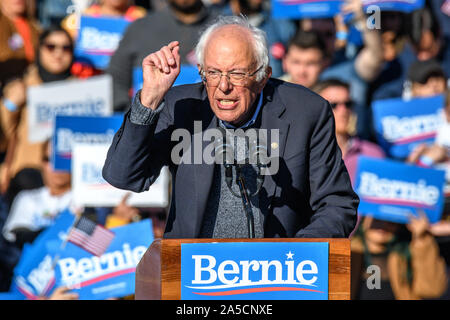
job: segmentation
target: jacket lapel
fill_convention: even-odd
[[[265,99],[262,111],[261,125],[261,129],[267,129],[269,138],[267,145],[271,158],[276,157],[282,158],[284,154],[286,142],[289,130],[289,122],[281,118],[282,115],[286,108],[284,104],[275,93],[274,86],[271,86],[269,81],[264,90],[264,99]],[[272,175],[266,175],[264,180],[263,187],[267,193],[267,197],[271,198],[274,194],[276,186],[276,172]],[[274,137],[273,132],[278,132],[278,142]],[[273,165],[273,161],[270,165]]]
[[[264,89],[263,99],[263,104],[261,112],[261,129],[267,129],[269,134],[275,129],[278,133],[279,139],[273,143],[268,142],[268,146],[271,150],[269,151],[270,155],[275,154],[282,159],[285,149],[285,145],[290,123],[280,118],[286,108],[277,95],[274,95],[274,87],[269,83]],[[202,160],[201,164],[194,165],[194,182],[191,188],[195,188],[195,213],[193,227],[194,228],[192,236],[197,237],[201,228],[204,214],[213,180],[214,170],[214,164],[205,164]],[[205,96],[201,105],[199,105],[195,119],[201,119],[202,123],[202,132],[194,132],[193,138],[193,142],[202,142],[202,154],[206,146],[212,142],[203,140],[204,131],[217,127],[217,118],[210,108],[205,91]],[[266,176],[262,187],[266,190],[267,198],[271,198],[274,194],[276,187],[274,176]]]
[[[194,226],[194,232],[193,236],[197,238],[201,228],[204,214],[213,180],[214,170],[215,164],[205,164],[202,157],[204,149],[212,142],[210,141],[203,141],[203,135],[206,130],[216,128],[217,126],[217,118],[212,111],[208,102],[207,97],[205,97],[204,102],[198,109],[202,125],[202,129],[201,132],[194,132],[193,138],[193,142],[197,143],[201,142],[201,156],[199,153],[196,160],[200,160],[201,164],[194,165],[194,182],[193,187],[195,187],[195,196],[196,210]],[[196,151],[194,148],[194,152],[200,152],[200,150]]]

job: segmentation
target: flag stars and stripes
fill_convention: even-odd
[[[101,256],[106,250],[115,236],[115,234],[111,231],[83,216],[82,216],[74,226],[70,232],[68,237],[68,241],[74,244],[79,246],[84,249],[97,256]]]

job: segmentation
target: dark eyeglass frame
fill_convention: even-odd
[[[54,52],[57,48],[62,50],[63,52],[68,53],[72,53],[73,49],[72,45],[59,45],[51,43],[45,43],[45,42],[41,45],[44,47],[49,51],[52,52]]]
[[[346,100],[348,101],[335,103],[330,103],[331,108],[334,109],[339,105],[342,104],[344,104],[347,109],[353,109],[354,105],[354,101],[350,100]]]

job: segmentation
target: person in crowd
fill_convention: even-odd
[[[270,60],[270,65],[272,68],[272,76],[277,77],[282,76],[281,58],[283,57],[285,49],[289,41],[295,33],[297,28],[295,24],[292,20],[284,19],[276,19],[271,17],[270,10],[268,7],[268,1],[264,0],[230,0],[221,13],[223,15],[237,15],[242,14],[248,17],[251,24],[266,32],[269,50]]]
[[[60,171],[55,171],[52,167],[50,160],[51,154],[51,143],[48,141],[42,145],[42,163],[41,167],[44,186],[34,189],[22,191],[18,194],[14,200],[7,220],[2,231],[4,238],[21,249],[24,243],[32,242],[39,233],[45,228],[52,224],[55,219],[61,212],[70,207],[72,199],[71,184],[71,176],[70,172]]]
[[[444,293],[447,287],[447,275],[445,261],[440,255],[438,246],[434,238],[429,231],[429,223],[425,214],[421,213],[417,216],[411,216],[409,222],[406,226],[401,224],[375,219],[370,216],[364,218],[351,242],[351,258],[352,282],[351,298],[362,300],[412,300],[438,298]],[[379,281],[369,278],[375,271],[380,277]],[[377,266],[378,272],[372,268]]]
[[[22,76],[28,65],[34,61],[35,57],[35,51],[38,45],[38,39],[40,28],[37,22],[33,17],[32,9],[28,4],[28,0],[2,0],[0,3],[0,88],[3,88],[9,81]]]
[[[363,155],[376,158],[385,158],[386,156],[383,150],[376,144],[366,140],[362,139],[356,135],[356,115],[353,109],[354,103],[351,99],[349,84],[337,79],[326,79],[318,82],[312,89],[319,94],[329,102],[332,108],[335,121],[335,127],[337,143],[341,150],[343,159],[350,176],[353,186],[356,182],[356,174],[359,156]],[[356,231],[360,221],[360,216],[358,215]],[[353,236],[354,232],[349,236]]]
[[[444,105],[442,125],[438,128],[435,141],[432,145],[422,144],[416,147],[406,160],[409,163],[413,163],[423,167],[432,167],[444,170],[446,171],[446,185],[444,190],[446,196],[444,205],[443,220],[433,225],[432,226],[431,231],[437,236],[450,236],[450,223],[448,220],[444,220],[450,212],[450,89],[447,89],[444,94]],[[430,93],[430,91],[434,93],[433,84],[431,89],[426,89],[420,88],[420,92]],[[442,71],[439,67],[437,71]],[[426,86],[426,84],[419,84],[422,85]]]
[[[149,52],[153,52],[157,50],[173,39],[177,39],[182,38],[183,45],[180,47],[181,63],[196,66],[197,64],[193,50],[199,34],[200,30],[210,23],[214,17],[214,13],[204,6],[201,0],[168,0],[168,6],[158,11],[151,12],[143,18],[132,23],[127,29],[117,49],[111,58],[107,73],[111,74],[113,78],[114,111],[123,111],[127,109],[131,100],[130,91],[133,85],[133,72],[135,68],[141,68],[142,61]]]
[[[83,15],[94,17],[122,17],[131,22],[146,16],[146,10],[139,6],[134,5],[132,0],[100,0],[98,4],[93,4],[80,13]],[[79,13],[75,13],[68,16],[61,22],[61,26],[67,30],[76,41],[77,36],[77,31],[79,28]]]
[[[410,89],[412,98],[428,97],[446,93],[446,76],[440,64],[434,60],[427,60],[425,61],[417,61],[412,64],[408,71],[408,79],[410,83]],[[427,144],[421,144],[414,148],[406,160],[408,163],[416,163],[422,166],[429,167],[435,164],[447,161],[448,153],[447,147],[450,147],[446,134],[448,117],[447,116],[448,111],[446,107],[449,103],[448,95],[446,95],[442,122],[443,124],[438,130],[437,138],[435,143],[431,145]]]
[[[357,166],[358,156],[363,155],[378,158],[383,158],[386,156],[383,150],[376,144],[359,138],[355,136],[356,130],[355,126],[356,122],[355,115],[353,109],[353,102],[350,95],[350,85],[338,79],[327,79],[319,82],[311,89],[319,94],[331,104],[335,121],[336,139],[341,150],[343,159],[353,184],[355,183],[356,177],[355,177]]]
[[[155,180],[164,165],[168,165],[174,180],[171,206],[164,236],[180,238],[224,238],[249,237],[247,219],[242,213],[242,201],[227,188],[224,166],[199,162],[191,165],[171,158],[172,149],[171,132],[176,129],[184,129],[193,134],[194,120],[203,120],[202,128],[277,128],[280,132],[279,143],[269,144],[274,148],[280,149],[280,165],[269,172],[259,194],[252,197],[255,237],[347,237],[354,228],[359,200],[351,187],[351,183],[336,142],[332,112],[327,101],[306,88],[270,78],[271,71],[264,33],[250,24],[244,16],[222,16],[202,34],[195,49],[202,78],[201,83],[172,87],[180,71],[182,42],[174,41],[147,56],[142,63],[144,76],[143,88],[136,95],[129,112],[125,115],[123,125],[115,135],[103,168],[103,178],[114,186],[138,192],[148,189]],[[243,170],[250,189],[256,186],[256,169],[249,164]]]
[[[39,26],[37,22],[33,17],[33,12],[31,7],[26,0],[4,0],[0,2],[0,99],[4,94],[4,87],[9,83],[13,82],[18,78],[22,77],[24,72],[29,64],[33,62],[35,57],[35,50],[38,44]],[[4,161],[8,145],[7,133],[0,127],[0,164]]]
[[[73,195],[71,189],[71,172],[54,170],[50,161],[52,146],[49,139],[43,144],[42,173],[43,185],[39,185],[39,177],[34,176],[32,182],[28,181],[19,193],[15,196],[0,235],[0,265],[2,269],[6,268],[5,272],[11,276],[14,267],[19,259],[22,248],[25,243],[32,243],[37,236],[46,228],[51,226],[60,213],[67,209],[73,210]],[[140,219],[140,213],[138,209],[127,204],[130,194],[126,194],[118,205],[112,208],[84,208],[82,214],[99,223],[99,209],[107,209],[109,213],[104,224],[105,228],[114,228]],[[21,179],[31,180],[29,173]],[[58,297],[65,292],[57,292]],[[33,189],[30,184],[35,185]],[[15,177],[14,182],[19,178]],[[11,187],[15,186],[15,182]]]
[[[37,0],[38,17],[40,24],[43,28],[47,28],[53,25],[59,25],[64,18],[70,13],[74,11],[77,7],[76,1],[68,0]]]
[[[423,8],[412,12],[410,15],[408,26],[408,36],[409,44],[408,49],[411,50],[417,60],[422,61],[433,59],[437,60],[445,71],[450,69],[450,50],[449,37],[445,35],[445,31],[440,24],[439,20],[433,10],[428,5]]]
[[[124,18],[131,22],[141,18],[145,16],[146,12],[144,8],[134,5],[132,0],[101,0],[99,4],[93,4],[81,12],[81,15],[93,17],[111,17]],[[93,76],[102,74],[104,71],[96,68],[86,61],[75,61],[71,70],[72,74],[78,78],[88,78]],[[79,26],[80,13],[75,13],[68,16],[61,22],[61,26],[69,32],[76,43],[78,34]]]
[[[438,21],[430,8],[424,7],[423,9],[417,10],[407,15],[399,13],[388,13],[382,12],[382,21],[381,25],[383,34],[383,42],[385,61],[384,68],[378,77],[371,83],[369,93],[369,99],[373,101],[383,99],[407,96],[408,92],[407,81],[409,66],[416,61],[424,61],[433,59],[439,62],[444,70],[450,70],[450,47],[445,39]]]
[[[321,37],[316,33],[312,31],[305,31],[299,30],[290,41],[287,48],[286,53],[282,60],[283,69],[286,73],[279,79],[297,84],[310,88],[319,80],[320,73],[324,70],[328,63],[327,57],[325,51],[325,45]]]
[[[28,69],[25,75],[22,79],[9,83],[4,90],[4,96],[0,103],[1,123],[2,127],[8,140],[8,148],[5,161],[2,168],[1,182],[3,192],[6,190],[10,179],[20,170],[24,168],[35,168],[40,169],[41,161],[42,157],[43,143],[33,143],[29,141],[28,134],[28,114],[26,106],[26,93],[27,87],[39,85],[55,81],[61,81],[71,78],[70,70],[73,62],[73,43],[71,37],[65,30],[57,26],[44,30],[39,39],[39,46],[36,55],[36,61]]]
[[[340,14],[336,15],[335,19],[337,32],[335,38],[335,56],[330,65],[320,75],[320,80],[333,79],[339,79],[350,84],[351,98],[355,102],[354,111],[358,119],[356,126],[357,134],[364,139],[369,139],[371,134],[371,126],[366,124],[371,122],[371,114],[367,98],[368,84],[378,76],[382,69],[384,63],[383,58],[381,31],[368,23],[369,19],[364,12],[361,0],[349,0],[344,2]],[[361,33],[362,44],[353,55],[349,55],[345,52],[350,41],[349,37],[352,27]],[[352,15],[352,23],[347,26],[343,21],[343,16]],[[339,54],[339,44],[342,48],[343,53]],[[338,58],[345,54],[344,58]]]
[[[434,59],[428,60],[418,60],[411,64],[408,70],[407,77],[408,82],[410,83],[411,97],[427,97],[442,94],[445,92],[447,85],[447,78],[440,63]]]

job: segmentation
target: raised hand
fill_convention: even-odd
[[[113,211],[112,215],[120,219],[125,221],[130,222],[138,218],[139,216],[139,211],[137,208],[129,206],[127,203],[128,199],[131,195],[130,191],[124,195],[124,196],[121,201],[113,210]]]
[[[174,41],[163,47],[158,51],[152,53],[145,58],[142,63],[143,73],[143,85],[140,97],[142,105],[155,110],[162,100],[163,100],[164,96],[173,84],[179,74],[180,70],[179,41]]]

